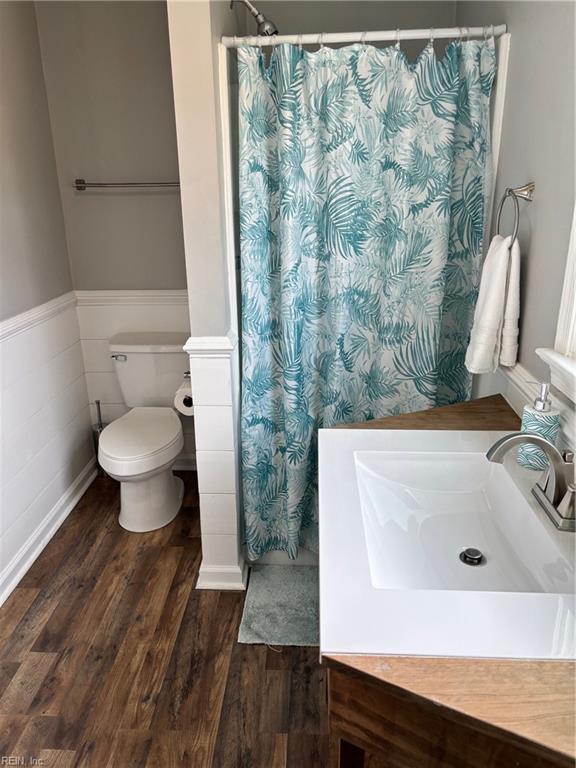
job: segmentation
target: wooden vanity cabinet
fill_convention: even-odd
[[[431,701],[418,698],[398,688],[394,688],[355,673],[329,668],[330,768],[574,768],[575,762],[568,756],[554,753],[538,744],[521,739],[484,723],[475,722]]]

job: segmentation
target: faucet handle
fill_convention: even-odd
[[[537,484],[544,493],[547,491],[550,480],[551,470],[549,465],[543,472],[539,479],[538,478]]]
[[[558,514],[565,519],[574,519],[576,516],[576,485],[573,483],[568,483],[568,487],[564,495],[557,508]]]
[[[574,462],[574,453],[569,450],[563,453],[563,457],[565,462],[565,473],[567,481],[569,486],[575,482],[576,482],[576,468]]]

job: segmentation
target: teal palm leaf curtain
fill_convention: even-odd
[[[246,542],[251,559],[276,548],[296,557],[299,545],[313,547],[317,529],[317,429],[468,399],[471,385],[463,363],[477,291],[489,169],[489,102],[495,67],[494,41],[451,42],[440,61],[429,44],[411,65],[400,49],[357,45],[308,53],[288,44],[274,48],[268,67],[259,48],[239,48],[239,101],[242,369],[242,480]]]

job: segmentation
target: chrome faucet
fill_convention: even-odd
[[[546,512],[556,527],[564,531],[576,531],[576,511],[575,502],[576,488],[574,474],[574,455],[570,452],[561,453],[553,444],[538,434],[527,432],[516,432],[505,436],[497,441],[487,452],[486,457],[490,462],[503,463],[504,457],[510,449],[525,443],[533,444],[542,450],[546,455],[549,461],[549,467],[533,487],[532,492],[539,504]]]

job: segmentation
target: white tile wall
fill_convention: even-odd
[[[90,402],[94,403],[96,399],[100,399],[103,404],[123,404],[123,399],[116,374],[113,372],[94,372],[86,372],[86,382]]]
[[[232,405],[231,364],[229,358],[199,358],[191,358],[191,378],[194,403],[199,406]]]
[[[187,345],[191,360],[190,371],[195,413],[198,481],[199,485],[202,545],[203,557],[197,587],[203,589],[245,589],[246,571],[242,555],[242,543],[239,536],[238,474],[236,440],[238,411],[234,388],[236,380],[234,368],[237,363],[237,348],[234,340],[223,338],[190,339]]]
[[[201,445],[197,444],[196,460],[197,464],[199,490],[201,494],[223,493],[227,494],[236,492],[235,453],[231,451],[202,450]]]
[[[105,372],[114,373],[114,365],[109,353],[108,344],[108,340],[102,340],[90,339],[88,340],[82,340],[81,344],[84,363],[86,373],[99,372]]]
[[[237,500],[235,494],[217,493],[210,494],[205,493],[200,495],[201,529],[202,535],[226,534],[236,535],[238,526],[237,522]]]
[[[234,435],[232,407],[224,405],[195,405],[194,409],[195,431],[197,444],[202,450],[209,451],[225,450],[234,451]]]
[[[0,451],[0,602],[6,597],[52,535],[73,504],[93,477],[94,461],[88,402],[74,295],[63,297],[0,324],[2,375],[0,383],[0,408],[2,424]]]
[[[238,561],[238,538],[235,534],[231,535],[223,534],[208,535],[202,534],[202,545],[203,563],[210,563],[211,567],[220,566],[228,566],[232,563],[236,564]]]

